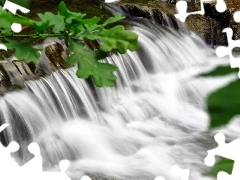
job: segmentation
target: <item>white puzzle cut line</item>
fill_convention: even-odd
[[[15,15],[18,9],[19,10],[21,11],[21,12],[26,14],[26,13],[30,12],[30,10],[16,4],[11,2],[11,1],[6,0],[5,5],[4,3],[3,9],[7,9],[8,10]],[[13,23],[11,27],[12,31],[15,31],[13,32],[18,33],[22,31],[22,27],[21,25],[17,23]]]
[[[105,0],[105,3],[111,3],[121,1],[119,0]]]
[[[71,180],[66,174],[65,176],[65,172],[68,168],[70,164],[71,163],[67,160],[62,160],[59,164],[61,171],[62,172],[47,172],[43,171],[42,162],[42,157],[40,152],[40,148],[38,144],[34,142],[29,145],[28,148],[29,152],[33,154],[34,156],[31,160],[24,165],[23,166],[19,166],[15,160],[11,157],[11,153],[19,150],[19,144],[13,141],[12,141],[6,149],[0,142],[0,168],[1,170],[0,179],[14,180],[18,179],[31,180],[35,179],[36,180]],[[9,125],[7,124],[3,124],[0,128],[0,132],[1,132]]]
[[[203,3],[206,0],[200,0],[201,9],[202,10],[198,11],[187,13],[187,2],[182,0],[176,3],[176,8],[178,12],[179,13],[175,14],[175,17],[179,19],[181,22],[185,22],[185,21],[187,17],[188,16],[193,14],[197,14],[204,15],[205,13]],[[216,7],[216,9],[220,12],[224,12],[226,9],[227,8],[225,3],[224,0],[217,0]]]
[[[215,6],[217,11],[221,13],[225,11],[227,9],[226,2],[225,4],[224,0],[217,0],[216,6]]]
[[[227,34],[227,38],[228,44],[227,48],[226,46],[220,46],[216,48],[216,53],[218,57],[223,57],[227,55],[229,55],[230,63],[230,67],[233,68],[240,68],[240,60],[239,58],[235,58],[232,53],[232,50],[236,47],[240,47],[240,40],[234,40],[232,39],[233,35],[233,30],[230,28],[226,28],[222,31]],[[239,71],[238,76],[240,79],[240,73]]]
[[[190,170],[188,169],[181,169],[179,166],[175,165],[171,168],[171,173],[176,176],[178,177],[181,176],[181,180],[188,180],[189,178]]]
[[[1,179],[5,177],[10,180],[20,179],[29,180],[35,179],[36,180],[71,180],[65,173],[69,166],[70,166],[70,162],[67,160],[62,160],[59,164],[61,172],[44,172],[42,168],[42,157],[40,152],[40,148],[37,143],[32,143],[28,146],[28,150],[34,155],[34,158],[32,159],[23,166],[19,166],[16,162],[11,156],[11,153],[18,151],[19,147],[18,143],[12,141],[6,149],[0,142],[0,159],[1,157],[0,166],[1,171],[0,178]],[[208,151],[208,155],[205,159],[205,164],[211,166],[215,165],[215,155],[219,155],[226,158],[231,159],[235,161],[234,167],[231,176],[225,172],[219,172],[217,176],[218,180],[240,180],[240,171],[238,171],[240,167],[240,157],[237,156],[240,151],[240,140],[238,139],[230,143],[225,143],[225,135],[220,133],[215,136],[215,139],[218,144],[218,148],[213,149]],[[235,62],[231,52],[234,47],[240,47],[240,40],[236,41],[232,40],[233,33],[231,28],[227,28],[222,31],[227,33],[229,45],[228,47],[219,47],[216,51],[217,55],[222,56],[229,55],[231,60],[230,61],[231,67],[240,67],[240,63]],[[187,13],[187,3],[184,1],[178,1],[176,7],[179,13],[175,15],[180,21],[184,22],[187,16],[191,14],[205,14],[204,10],[203,5],[204,0],[201,0],[201,10],[196,12]],[[177,166],[173,166],[171,170],[173,174],[177,175],[177,177],[181,177],[181,180],[188,180],[190,171],[189,169],[182,169]],[[24,13],[30,12],[29,10],[13,3],[7,0],[3,8],[8,10],[15,14],[18,9]],[[216,7],[217,11],[222,12],[226,10],[226,3],[222,0],[217,0]],[[20,24],[13,24],[11,29],[15,32],[20,32],[22,29]],[[235,22],[240,22],[240,12],[235,12],[234,16]],[[5,124],[0,127],[0,132],[4,130],[9,124]],[[91,180],[90,177],[85,175],[80,180]],[[165,177],[159,176],[154,179],[157,180],[165,180]],[[7,50],[6,46],[0,44],[0,49]],[[107,0],[104,2],[109,3],[117,1],[118,0]],[[30,172],[34,172],[34,175],[28,173]]]
[[[30,10],[14,3],[10,1],[6,0],[5,5],[4,3],[3,9],[7,9],[14,14],[16,14],[17,10],[19,10],[23,13],[25,14],[29,12],[30,12]]]
[[[27,13],[31,11],[30,10],[18,5],[7,0],[4,5],[3,8],[4,9],[6,9],[10,11],[11,13],[16,14],[17,10],[19,10],[23,13]],[[11,26],[12,31],[16,33],[18,33],[22,31],[22,28],[21,24],[15,23],[14,22]],[[6,51],[7,51],[7,47],[3,44],[0,44],[0,49],[2,49]]]
[[[181,179],[179,180],[188,180],[189,178],[190,170],[188,169],[181,169],[179,166],[175,165],[173,166],[172,166],[171,170],[171,174],[176,177],[181,177]],[[154,179],[155,180],[165,180],[165,178],[161,176],[159,176]]]
[[[237,139],[229,143],[226,143],[225,140],[225,136],[223,133],[219,133],[215,135],[215,141],[217,142],[218,146],[217,148],[210,150],[207,152],[208,154],[204,161],[207,166],[213,166],[215,163],[215,156],[218,155],[222,157],[230,159],[235,161],[234,164],[232,172],[232,173],[230,176],[228,173],[221,171],[218,173],[217,178],[219,180],[239,180],[240,178],[240,170],[239,172],[240,166],[240,158],[239,154],[240,150],[240,139]]]
[[[238,23],[240,22],[240,11],[238,11],[234,13],[234,21]]]
[[[0,44],[0,49],[7,51],[7,48],[4,44]]]
[[[90,180],[92,179],[88,176],[84,175],[81,179],[82,180]]]
[[[229,55],[230,63],[230,67],[233,68],[240,68],[240,58],[234,57],[232,52],[235,47],[240,47],[240,40],[233,40],[233,30],[230,28],[225,28],[222,32],[227,34],[228,47],[222,46],[217,47],[216,50],[216,55],[219,57],[223,57]],[[175,17],[179,19],[180,21],[185,22],[186,19],[188,15],[195,14],[199,14],[203,15],[204,14],[204,10],[203,5],[204,0],[201,0],[201,11],[200,11],[189,13],[185,12],[187,11],[187,5],[186,1],[178,1],[176,5],[177,11],[178,9],[178,14],[175,14]],[[225,11],[227,7],[225,2],[223,1],[225,0],[217,0],[216,6],[215,6],[217,11],[219,12],[223,12]],[[233,17],[236,22],[240,22],[240,11],[238,11],[234,13]],[[240,71],[239,69],[238,77],[240,78]]]
[[[161,176],[159,176],[154,179],[155,180],[165,180],[165,178]]]
[[[43,171],[42,162],[43,162],[41,154],[39,145],[35,142],[31,143],[28,147],[28,151],[34,155],[32,159],[22,166],[19,166],[16,162],[11,156],[11,153],[19,150],[19,144],[13,141],[9,145],[9,146],[5,148],[0,141],[0,168],[1,170],[0,179],[3,178],[7,177],[8,180],[14,180],[18,179],[31,180],[33,179],[38,180],[71,180],[65,173],[70,165],[70,162],[67,160],[62,160],[59,164],[59,166],[61,170],[61,172],[49,172]],[[171,173],[175,176],[181,178],[180,180],[188,180],[190,170],[188,169],[184,169],[178,168],[180,167],[176,165],[171,167]],[[8,127],[8,124],[3,124],[0,128],[0,132],[1,132],[6,128]],[[90,180],[92,179],[88,176],[84,175],[81,179],[82,180]],[[165,180],[165,178],[161,176],[159,176],[154,179],[157,180]]]

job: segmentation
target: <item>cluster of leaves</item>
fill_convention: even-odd
[[[86,78],[91,77],[93,81],[98,87],[107,86],[113,86],[116,80],[116,76],[112,73],[117,70],[117,66],[99,61],[107,56],[109,52],[114,50],[122,54],[126,53],[127,49],[133,51],[138,50],[139,46],[137,41],[138,37],[135,33],[127,30],[121,25],[117,25],[111,28],[108,28],[110,24],[114,23],[125,18],[120,15],[116,15],[107,19],[104,23],[100,23],[100,17],[93,17],[89,19],[85,18],[86,15],[78,12],[73,12],[68,9],[63,1],[59,5],[57,15],[50,12],[46,12],[43,14],[39,13],[38,15],[40,20],[36,21],[20,15],[14,15],[7,11],[0,8],[0,24],[2,44],[3,44],[9,49],[14,50],[16,56],[19,60],[23,60],[28,63],[29,62],[38,63],[40,55],[41,49],[34,48],[32,44],[36,38],[58,37],[65,40],[69,46],[71,53],[67,60],[68,65],[78,65],[77,76],[80,78]],[[11,25],[14,23],[18,23],[33,28],[35,32],[34,34],[16,34],[11,29]],[[97,41],[101,44],[98,50],[90,50],[86,44],[86,40],[93,41]],[[21,41],[15,41],[15,37],[27,37],[27,40]]]
[[[230,122],[232,118],[240,113],[239,109],[240,105],[240,95],[239,91],[240,87],[240,83],[239,79],[238,79],[231,82],[226,86],[217,90],[209,95],[207,99],[207,108],[210,118],[210,123],[209,128],[213,129],[214,128],[218,128],[226,125]],[[208,73],[201,74],[202,77],[214,77],[227,75],[233,73],[237,74],[239,69],[237,68],[231,68],[228,66],[220,66]]]
[[[11,2],[21,6],[27,8],[30,6],[31,0],[20,0],[22,1],[18,0],[10,0]],[[0,4],[3,5],[5,4],[6,0],[0,0]]]
[[[210,120],[209,128],[212,129],[223,127],[227,125],[232,119],[232,118],[240,114],[239,108],[240,106],[240,95],[239,91],[240,87],[240,80],[238,79],[229,83],[228,85],[221,88],[210,94],[207,99],[207,109],[209,114]],[[217,177],[218,172],[223,171],[227,172],[227,173],[231,174],[233,169],[234,161],[229,159],[221,158],[214,166],[206,175],[210,176]],[[229,74],[233,73],[237,74],[239,70],[240,69],[236,68],[233,69],[228,66],[220,66],[210,72],[201,74],[200,76],[205,77],[213,77],[229,75]]]

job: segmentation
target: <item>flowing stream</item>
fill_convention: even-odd
[[[219,78],[207,78],[197,77],[198,74],[212,69],[218,64],[228,63],[228,59],[219,59],[214,54],[214,50],[206,46],[202,40],[194,34],[177,32],[165,27],[158,27],[150,23],[134,23],[132,29],[139,34],[140,52],[129,52],[124,55],[115,54],[103,60],[117,65],[120,69],[117,73],[118,79],[114,88],[97,88],[88,82],[77,78],[75,74],[76,68],[55,72],[50,76],[34,81],[26,81],[26,89],[4,95],[0,100],[0,117],[1,123],[10,123],[8,130],[3,133],[5,143],[15,139],[23,148],[17,153],[19,163],[25,163],[32,156],[26,151],[26,146],[33,141],[37,142],[41,147],[45,169],[55,169],[61,159],[71,159],[71,165],[67,173],[72,179],[79,179],[84,174],[90,175],[93,179],[120,180],[152,180],[157,176],[163,176],[168,180],[180,180],[180,177],[173,177],[170,170],[173,165],[178,165],[182,168],[190,169],[190,180],[209,180],[210,178],[200,175],[210,169],[203,162],[208,150],[217,146],[213,138],[214,132],[208,132],[208,116],[206,112],[205,102],[207,94],[236,78],[236,74]],[[237,130],[238,121],[237,120],[224,130],[228,139],[237,138],[240,134]]]

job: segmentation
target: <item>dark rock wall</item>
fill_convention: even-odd
[[[9,58],[0,62],[0,95],[7,91],[18,88],[23,88],[25,80],[30,80],[37,79],[42,76],[49,75],[56,70],[69,67],[66,63],[66,59],[68,55],[67,49],[63,47],[64,45],[60,43],[52,41],[52,44],[45,46],[40,61],[39,65],[27,64],[22,61],[17,61],[13,58]],[[203,37],[208,44],[213,46],[220,45],[227,45],[226,34],[221,31],[227,27],[232,27],[234,34],[233,39],[240,39],[240,26],[233,19],[233,13],[239,9],[238,4],[240,4],[237,0],[226,0],[228,8],[229,9],[222,13],[217,12],[213,3],[204,3],[205,14],[204,16],[200,15],[190,15],[186,20],[187,27],[197,34]],[[174,16],[176,9],[175,10],[176,1],[172,0],[169,0],[168,3],[155,0],[122,0],[121,3],[116,4],[121,10],[130,16],[140,18],[144,18],[156,23],[166,26],[170,26],[178,31],[180,23]],[[65,1],[73,11],[80,11],[86,13],[90,12],[89,16],[97,15],[103,18],[108,18],[111,14],[108,8],[103,8],[100,0],[66,0]],[[31,9],[31,17],[36,18],[36,13],[48,11],[56,12],[59,1],[49,0],[51,1],[39,0],[32,0],[34,4]],[[188,3],[188,12],[196,11],[200,10],[200,2],[197,0],[196,1],[190,0]]]
[[[54,41],[52,41],[52,44],[43,47],[44,50],[41,55],[38,66],[31,63],[26,63],[23,61],[15,60],[15,58],[11,57],[5,60],[1,61],[0,62],[0,94],[3,94],[7,91],[15,90],[17,88],[24,88],[24,82],[28,80],[32,80],[37,79],[43,76],[48,75],[59,69],[65,69],[70,67],[66,64],[66,59],[68,55],[67,50],[63,48],[64,45]]]

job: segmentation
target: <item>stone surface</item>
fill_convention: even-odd
[[[12,88],[12,86],[21,86],[25,80],[33,79],[42,76],[51,74],[54,71],[60,68],[69,68],[65,61],[68,56],[63,47],[57,43],[47,46],[44,53],[40,59],[40,64],[36,67],[35,65],[17,61],[4,61],[0,63],[0,93],[4,91]],[[227,4],[228,10],[223,13],[218,13],[215,8],[215,2],[209,2],[204,4],[205,14],[204,16],[198,15],[192,15],[187,18],[186,21],[188,28],[197,34],[203,37],[207,43],[213,46],[218,45],[227,45],[226,35],[221,32],[225,27],[230,27],[233,29],[234,35],[233,39],[240,39],[240,25],[233,20],[233,13],[240,9],[240,2],[237,0],[225,0]],[[168,3],[157,0],[122,0],[121,3],[116,3],[123,11],[131,16],[138,17],[143,17],[161,25],[170,26],[175,29],[179,29],[179,25],[174,15],[177,12],[175,7],[177,1],[173,0],[168,0]],[[109,10],[101,5],[101,1],[97,0],[65,0],[66,3],[70,10],[87,13],[87,17],[100,16],[104,20],[112,15]],[[47,11],[56,12],[60,0],[33,0],[31,8],[30,15],[32,18],[37,19],[37,13],[43,13]],[[200,0],[188,0],[188,12],[196,11],[200,10]],[[31,33],[31,29],[24,28],[25,33]],[[90,48],[96,48],[96,43],[90,44]],[[41,44],[43,41],[36,41],[36,44]]]

